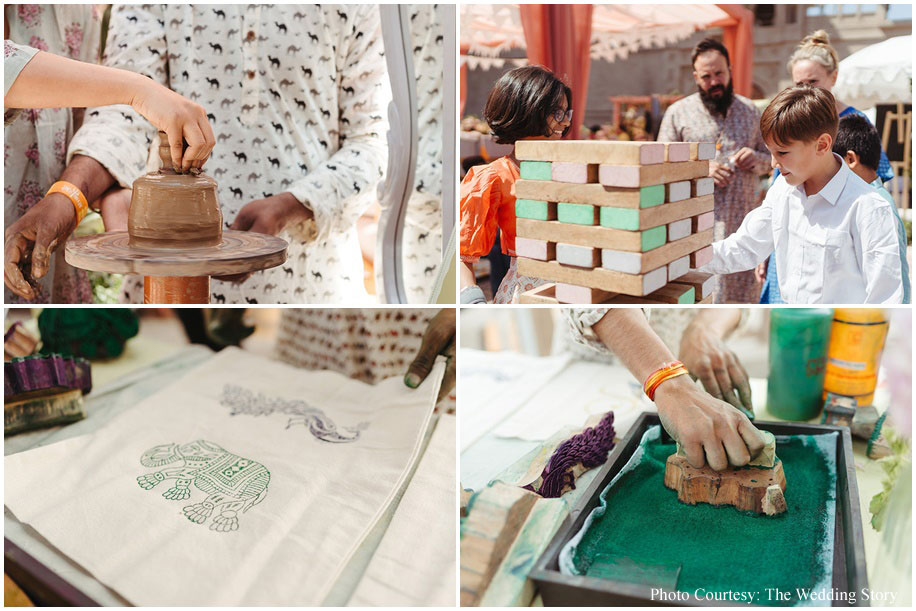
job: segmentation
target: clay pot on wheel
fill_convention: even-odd
[[[134,183],[128,219],[129,243],[131,247],[156,248],[179,248],[184,249],[219,245],[222,238],[222,218],[217,193],[217,182],[205,174],[180,174],[173,169],[167,136],[161,131],[159,153],[162,166],[160,170],[139,178]]]

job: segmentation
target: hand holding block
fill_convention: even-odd
[[[775,436],[768,431],[759,430],[764,440],[765,446],[761,453],[755,458],[750,461],[747,466],[758,466],[770,468],[774,467],[776,462],[776,452],[775,454],[776,443]],[[676,455],[687,458],[679,442],[676,446]]]
[[[522,160],[600,164],[640,165],[659,164],[665,162],[665,144],[656,142],[602,141],[583,140],[579,141],[559,140],[521,140],[516,143],[515,153],[518,160]]]
[[[734,505],[738,510],[765,513],[764,502],[766,498],[769,511],[775,513],[774,492],[767,492],[773,485],[783,492],[786,487],[785,475],[781,461],[772,468],[753,467],[749,468],[733,469],[717,472],[706,466],[701,469],[696,469],[690,466],[685,457],[673,454],[667,458],[664,482],[665,486],[676,491],[679,501],[692,505],[703,502],[715,505]]]

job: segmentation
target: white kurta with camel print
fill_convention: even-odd
[[[290,242],[286,264],[256,274],[240,285],[212,280],[212,303],[349,303],[366,300],[355,222],[373,196],[386,163],[386,108],[390,95],[377,7],[369,5],[166,5],[118,5],[113,8],[105,64],[146,74],[205,107],[218,142],[203,170],[217,179],[224,222],[229,226],[245,203],[288,191],[314,212],[315,224],[289,229],[280,235]],[[127,187],[145,171],[148,152],[155,138],[155,128],[128,106],[92,108],[68,149],[68,159],[77,153],[90,156],[102,163],[122,186]]]

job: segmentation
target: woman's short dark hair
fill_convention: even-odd
[[[572,108],[572,96],[570,88],[546,68],[539,66],[526,66],[511,70],[500,78],[490,91],[483,115],[496,142],[502,144],[512,144],[523,138],[540,136],[548,137],[552,134],[547,121],[557,109],[562,108],[562,101],[565,97],[568,108]]]

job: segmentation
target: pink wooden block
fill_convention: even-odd
[[[639,170],[639,166],[599,165],[599,181],[602,185],[621,187],[638,187],[640,178]],[[664,152],[663,146],[661,151]]]
[[[578,304],[583,304],[600,303],[612,295],[609,293],[599,289],[562,283],[557,282],[555,286],[555,297],[559,303]]]
[[[688,161],[690,157],[690,143],[684,142],[672,142],[670,143],[666,143],[667,151],[667,162],[675,162]]]
[[[692,227],[692,232],[697,233],[712,228],[714,225],[714,211],[709,211],[709,212],[701,214],[693,218]]]
[[[523,257],[545,261],[547,261],[555,259],[555,243],[539,240],[520,237],[516,237],[516,255]]]
[[[645,165],[661,163],[665,162],[665,147],[664,143],[645,143],[640,148],[640,164]]]
[[[552,180],[558,182],[581,184],[592,183],[597,182],[598,168],[597,164],[590,164],[566,162],[555,162],[552,163]]]
[[[707,264],[712,260],[713,254],[713,250],[711,245],[709,245],[695,252],[690,254],[690,267],[693,269],[698,269]]]

